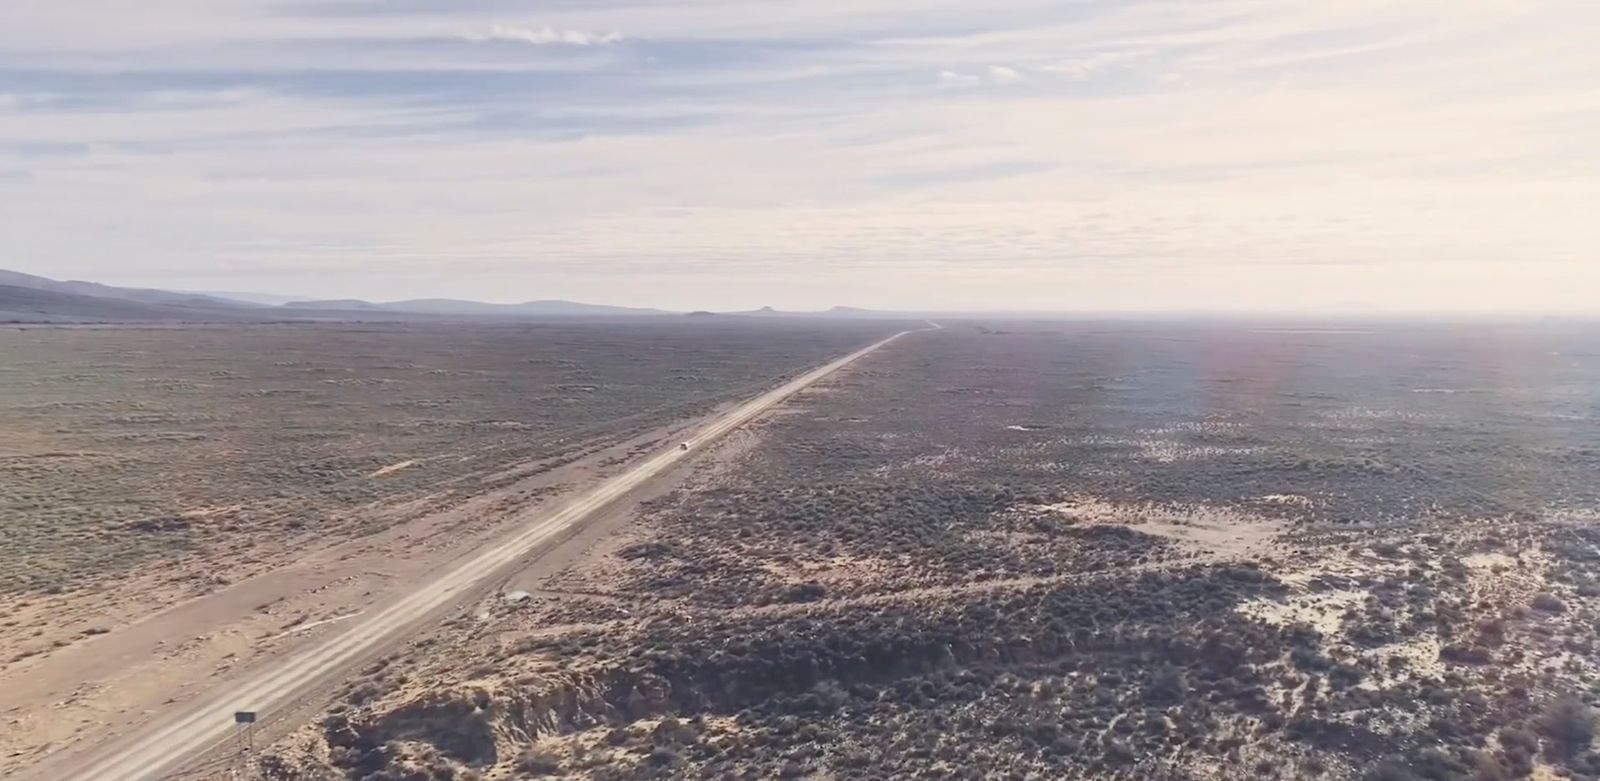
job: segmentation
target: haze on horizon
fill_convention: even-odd
[[[390,299],[445,296],[503,302],[549,298],[683,309],[866,307],[928,309],[1600,313],[1600,50],[1591,45],[1600,7],[1580,0],[1346,0],[1087,1],[821,0],[736,5],[709,0],[576,2],[309,0],[12,3],[0,32],[0,268],[122,285]]]

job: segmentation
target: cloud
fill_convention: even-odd
[[[1024,76],[1018,71],[1012,68],[1003,66],[989,66],[987,73],[991,81],[998,84],[1012,84],[1024,81]]]
[[[981,75],[945,70],[939,73],[938,79],[941,86],[952,88],[964,88],[976,86],[986,81],[997,85],[1017,84],[1025,81],[1025,76],[1017,70],[1009,67],[992,65],[986,67]]]
[[[562,30],[547,26],[538,28],[510,26],[496,23],[484,31],[468,32],[461,37],[471,42],[512,41],[536,45],[554,45],[587,46],[606,45],[620,43],[624,37],[618,32],[596,33],[574,30]]]
[[[668,306],[827,305],[843,284],[876,291],[875,306],[1325,307],[1357,299],[1378,308],[1489,309],[1600,307],[1600,224],[1591,217],[1600,196],[1600,52],[1574,31],[1600,25],[1600,6],[1560,0],[1561,21],[1518,0],[1448,5],[1432,0],[1150,0],[1146,2],[997,0],[980,14],[959,0],[831,0],[761,5],[732,16],[722,0],[551,3],[533,27],[508,26],[500,0],[462,0],[445,13],[426,3],[165,0],[158,11],[108,0],[22,5],[0,28],[0,198],[22,270],[132,284],[193,288],[319,289],[331,296],[583,297]],[[82,27],[84,5],[103,23]]]
[[[938,79],[940,84],[947,87],[967,87],[976,85],[982,80],[979,76],[960,73],[948,70],[938,73]]]
[[[1129,66],[1150,53],[1142,50],[1130,50],[1126,51],[1104,51],[1040,66],[1039,70],[1049,73],[1057,74],[1076,81],[1085,81],[1105,72]]]

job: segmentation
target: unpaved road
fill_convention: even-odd
[[[158,778],[206,754],[233,735],[235,711],[253,711],[265,718],[278,708],[292,704],[318,684],[326,684],[328,676],[397,638],[469,593],[548,541],[559,536],[711,442],[746,423],[815,382],[910,332],[905,330],[809,372],[718,417],[687,439],[687,451],[675,444],[552,513],[542,515],[509,538],[478,553],[463,564],[376,613],[360,616],[342,633],[234,684],[231,689],[165,714],[130,733],[69,760],[59,757],[36,769],[37,778],[107,781],[139,781]]]

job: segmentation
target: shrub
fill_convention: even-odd
[[[660,767],[672,766],[681,763],[681,756],[676,752],[664,746],[658,746],[649,754],[648,761],[653,765]]]
[[[1490,649],[1477,645],[1468,645],[1460,643],[1453,643],[1443,647],[1440,652],[1440,658],[1450,663],[1466,665],[1481,665],[1490,663],[1493,658]]]
[[[1593,710],[1578,698],[1569,696],[1555,701],[1547,706],[1536,722],[1537,731],[1547,740],[1547,747],[1552,755],[1562,758],[1571,757],[1587,747],[1593,740],[1596,729],[1596,719]]]
[[[553,775],[561,772],[561,762],[558,756],[550,752],[541,750],[535,747],[529,747],[523,751],[516,761],[516,769],[520,772],[535,775]]]
[[[1398,760],[1389,760],[1381,763],[1369,770],[1363,777],[1363,781],[1421,781],[1421,777],[1416,774],[1407,764]]]
[[[1181,670],[1170,664],[1166,664],[1154,674],[1150,683],[1145,690],[1145,695],[1148,702],[1161,704],[1181,702],[1187,693],[1187,687]]]
[[[1474,781],[1510,781],[1513,777],[1511,772],[1500,759],[1487,752],[1477,752],[1474,761],[1473,773],[1471,777]]]
[[[1534,597],[1530,605],[1535,609],[1543,612],[1555,614],[1563,613],[1566,608],[1565,604],[1555,596],[1547,592],[1542,592]]]

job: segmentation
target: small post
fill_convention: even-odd
[[[257,714],[252,711],[237,711],[234,716],[236,725],[243,725],[243,729],[246,746],[244,750],[248,753],[253,753],[253,731],[257,718]]]

